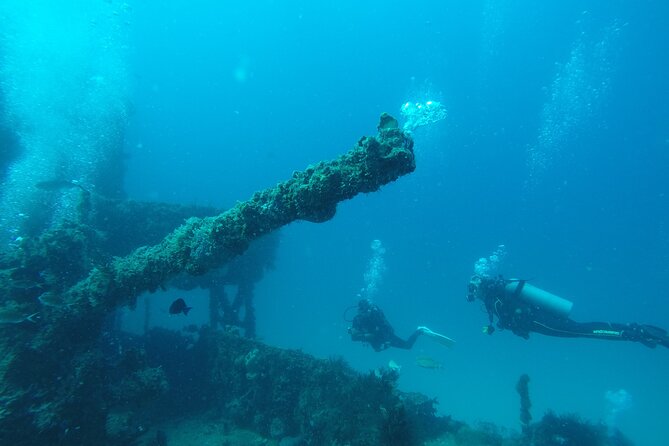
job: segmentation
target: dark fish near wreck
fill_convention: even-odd
[[[171,314],[178,314],[182,313],[185,315],[189,314],[187,313],[193,308],[188,306],[187,305],[183,298],[178,298],[170,305],[169,312]]]

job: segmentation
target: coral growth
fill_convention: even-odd
[[[414,394],[403,394],[396,389],[397,374],[389,370],[378,374],[373,373],[361,374],[354,371],[341,359],[319,360],[303,353],[274,348],[227,333],[204,331],[190,354],[197,367],[207,371],[201,378],[197,389],[190,389],[189,398],[213,400],[221,402],[217,416],[232,425],[258,432],[268,438],[280,439],[301,438],[308,444],[411,445],[454,428],[457,424],[435,415],[434,401]]]
[[[598,426],[592,425],[582,420],[575,415],[556,415],[553,413],[548,413],[542,419],[533,429],[533,444],[536,446],[599,446],[603,445],[606,438],[606,428],[603,426]]]

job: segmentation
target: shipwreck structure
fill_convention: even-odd
[[[227,306],[241,305],[249,291],[249,280],[239,279],[241,297],[230,302],[211,292],[223,307],[222,314],[212,315],[212,325],[189,337],[154,329],[141,338],[130,337],[114,330],[113,318],[119,307],[135,305],[138,295],[170,286],[173,278],[204,275],[245,252],[252,242],[298,219],[321,223],[334,217],[338,203],[358,194],[372,192],[415,169],[413,142],[390,115],[382,114],[376,137],[363,137],[351,150],[334,160],[309,167],[224,212],[102,199],[82,189],[79,217],[35,237],[18,241],[18,247],[0,258],[0,441],[9,444],[130,444],[146,433],[146,428],[170,411],[165,407],[190,407],[205,411],[217,407],[225,423],[237,423],[270,438],[290,437],[316,444],[341,441],[353,444],[411,444],[418,432],[411,426],[436,420],[431,402],[421,399],[403,400],[395,389],[392,374],[362,376],[348,369],[341,361],[320,361],[301,354],[273,349],[249,339],[215,330],[216,322],[231,316]],[[326,425],[336,414],[349,421],[337,426]],[[186,222],[168,231],[165,222],[177,222],[188,216]],[[122,223],[132,221],[137,230]],[[165,442],[159,434],[155,441]]]

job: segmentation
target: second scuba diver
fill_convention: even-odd
[[[387,320],[382,310],[368,299],[361,299],[358,304],[357,308],[358,312],[353,319],[351,325],[348,330],[352,340],[367,343],[377,352],[393,347],[403,349],[411,349],[420,335],[425,335],[446,346],[452,346],[455,341],[445,336],[435,332],[424,326],[420,326],[405,340],[396,335],[393,328]]]

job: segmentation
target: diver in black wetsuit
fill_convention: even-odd
[[[571,302],[528,284],[527,281],[515,279],[504,279],[501,275],[496,277],[484,277],[475,274],[470,280],[467,299],[471,301],[478,299],[482,301],[488,314],[489,324],[483,331],[491,335],[495,330],[493,323],[497,317],[497,328],[510,330],[517,335],[528,340],[530,332],[559,337],[577,337],[640,342],[649,347],[654,348],[659,345],[669,348],[669,337],[666,330],[650,325],[632,323],[628,324],[604,322],[593,322],[581,323],[568,318],[572,307]]]
[[[411,349],[419,336],[425,332],[425,327],[418,327],[411,335],[408,339],[404,340],[396,335],[393,328],[387,320],[382,310],[367,299],[361,299],[358,304],[358,312],[352,321],[352,325],[347,329],[353,341],[358,341],[370,344],[375,351],[381,351],[390,347],[394,347],[404,349]]]

